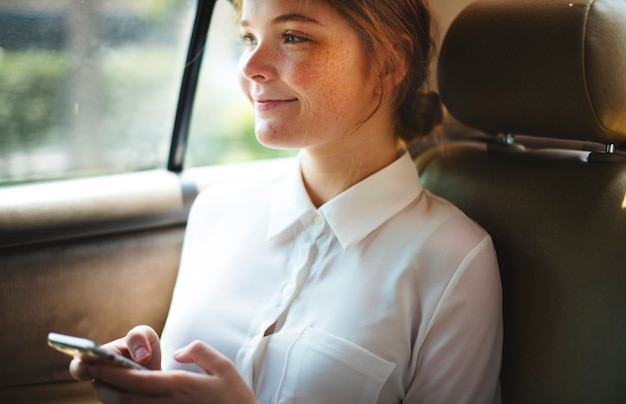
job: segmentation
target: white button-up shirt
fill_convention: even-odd
[[[212,186],[199,195],[190,214],[179,274],[163,338],[164,369],[180,368],[200,371],[193,365],[178,364],[171,356],[175,350],[199,338],[230,357],[262,403],[485,403],[498,400],[497,385],[500,366],[502,337],[501,288],[495,252],[489,235],[451,204],[422,189],[415,166],[407,153],[398,160],[316,209],[307,196],[297,159],[287,160],[282,174]]]

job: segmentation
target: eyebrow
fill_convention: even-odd
[[[315,23],[313,24],[324,25],[314,18],[298,13],[290,13],[276,17],[273,21],[273,24],[277,24],[282,23],[294,21],[296,22]]]
[[[282,15],[276,17],[272,20],[272,24],[276,25],[288,22],[296,22],[311,23],[319,25],[324,27],[324,25],[316,19],[306,15],[298,13],[290,13]],[[244,27],[250,25],[249,21],[243,20],[240,21],[240,26]]]

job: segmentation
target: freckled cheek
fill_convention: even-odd
[[[339,115],[348,107],[350,106],[352,93],[349,84],[350,72],[338,65],[331,63],[314,66],[307,66],[299,71],[298,76],[299,86],[307,99],[317,104],[318,112],[327,111],[333,112]]]

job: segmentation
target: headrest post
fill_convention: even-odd
[[[605,145],[605,153],[609,154],[613,154],[615,151],[615,144],[611,143]]]
[[[613,163],[619,163],[623,164],[626,163],[626,155],[623,154],[617,151],[614,143],[609,143],[605,145],[605,151],[603,152],[598,151],[592,152],[588,155],[588,162]]]
[[[525,147],[523,145],[515,143],[515,137],[513,133],[507,133],[498,135],[498,141],[494,143],[487,143],[487,150],[491,152],[520,152],[525,150]]]

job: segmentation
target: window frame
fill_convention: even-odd
[[[167,167],[168,171],[179,173],[183,171],[185,154],[188,141],[190,126],[203,57],[205,52],[210,24],[217,0],[198,0],[195,19],[191,34],[186,62],[184,70],[174,124]]]

